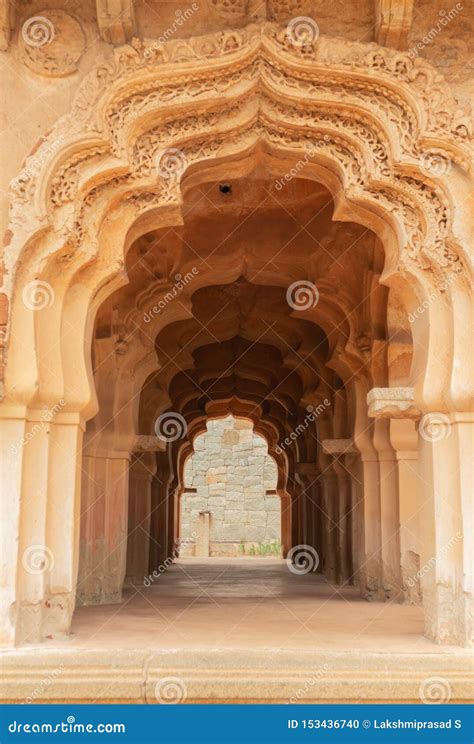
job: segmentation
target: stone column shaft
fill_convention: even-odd
[[[148,568],[150,548],[151,492],[151,484],[156,466],[154,456],[150,453],[147,455],[133,456],[130,468],[127,556],[126,584],[142,584],[144,578],[148,573]]]
[[[443,418],[438,425],[428,425],[426,416],[421,419],[419,442],[420,472],[422,485],[423,523],[424,527],[421,557],[422,588],[426,635],[437,642],[466,646],[472,644],[473,632],[472,545],[473,534],[472,511],[474,421],[472,414],[452,414]]]
[[[2,499],[2,524],[5,530],[5,540],[2,546],[5,568],[5,579],[2,589],[2,617],[1,640],[7,644],[42,641],[45,637],[56,638],[68,633],[75,604],[78,557],[79,466],[84,426],[80,416],[72,412],[56,412],[34,411],[1,421],[1,441],[2,483],[7,489],[8,499]]]
[[[403,597],[405,602],[411,604],[421,604],[420,558],[423,527],[421,509],[421,483],[419,473],[418,450],[418,440],[415,420],[391,418],[390,423],[390,436],[392,445],[395,451],[398,467],[399,512],[400,526],[400,545]]]
[[[388,419],[377,419],[375,423],[374,443],[378,454],[380,494],[381,540],[381,551],[383,590],[387,600],[402,599],[400,540],[399,495],[398,466],[396,456],[390,442],[390,423]]]
[[[122,601],[122,591],[126,566],[129,482],[129,455],[125,453],[108,453],[103,455],[83,456],[80,555],[80,569],[78,585],[78,603],[85,605],[118,603]]]

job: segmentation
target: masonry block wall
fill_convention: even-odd
[[[277,469],[272,458],[268,455],[266,442],[254,433],[251,421],[230,416],[224,419],[209,420],[206,433],[195,439],[195,452],[185,465],[185,487],[196,489],[196,493],[184,493],[181,502],[181,555],[188,556],[195,554],[195,536],[199,530],[199,512],[210,511],[210,555],[218,556],[250,554],[263,554],[269,551],[269,546],[280,541],[281,509],[280,498],[276,495],[266,495],[265,491],[276,489]]]

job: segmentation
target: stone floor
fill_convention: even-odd
[[[1,656],[0,697],[4,702],[149,703],[163,702],[163,688],[186,703],[391,702],[417,702],[441,691],[444,701],[465,702],[470,699],[472,679],[472,656],[466,649],[438,646],[422,637],[422,614],[420,608],[389,603],[368,603],[359,598],[354,587],[333,587],[316,575],[295,576],[282,559],[252,558],[181,559],[150,586],[126,590],[123,604],[80,608],[75,612],[72,636],[4,651]]]
[[[125,592],[123,605],[80,608],[76,611],[73,626],[73,635],[67,644],[82,647],[93,645],[105,646],[158,646],[162,647],[191,646],[229,648],[240,646],[302,648],[308,647],[348,649],[413,650],[442,651],[440,647],[423,638],[423,622],[421,608],[393,603],[370,603],[359,599],[356,588],[348,586],[343,588],[330,585],[321,576],[314,574],[298,576],[290,572],[285,561],[275,558],[248,558],[181,559],[147,589],[141,586]]]

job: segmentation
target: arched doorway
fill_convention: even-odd
[[[207,55],[193,57],[192,84],[174,41],[164,66],[142,45],[119,57],[110,68],[93,71],[75,104],[76,124],[61,120],[50,137],[65,133],[63,148],[46,158],[40,173],[20,179],[12,201],[12,228],[8,249],[16,262],[7,291],[11,302],[3,419],[13,506],[7,550],[10,576],[5,598],[4,637],[10,642],[68,631],[74,606],[79,558],[80,466],[104,498],[92,500],[82,483],[82,503],[101,505],[85,538],[89,577],[112,554],[107,595],[119,599],[123,580],[130,464],[137,451],[160,452],[161,445],[135,438],[152,436],[157,419],[171,409],[186,421],[187,435],[167,442],[162,487],[166,490],[168,550],[176,538],[176,508],[184,460],[210,412],[244,409],[264,430],[279,467],[279,489],[319,493],[309,500],[293,498],[291,509],[291,546],[314,542],[318,525],[309,502],[331,522],[344,522],[343,537],[329,528],[324,533],[328,573],[344,579],[353,562],[364,597],[399,593],[399,483],[409,478],[403,453],[415,451],[414,421],[422,417],[418,437],[420,503],[425,511],[421,561],[425,566],[434,556],[434,568],[423,576],[427,634],[439,641],[466,643],[470,635],[465,581],[466,545],[457,534],[466,535],[469,483],[461,472],[471,428],[467,323],[456,322],[457,314],[468,317],[466,226],[463,215],[466,153],[464,124],[449,98],[442,111],[430,105],[423,92],[439,85],[428,65],[420,72],[407,57],[351,43],[341,66],[335,41],[327,40],[309,55],[289,49],[272,26],[206,39]],[[329,245],[344,246],[344,227],[370,233],[360,278],[364,301],[345,284],[339,293],[318,273],[326,244],[317,240],[321,254],[287,261],[250,254],[245,245],[235,246],[235,262],[221,255],[211,269],[174,250],[159,252],[168,269],[145,286],[131,282],[131,259],[162,231],[186,228],[186,199],[191,206],[203,184],[213,185],[224,199],[250,180],[257,190],[271,180],[274,193],[286,193],[279,211],[306,196],[314,218],[318,199],[327,222],[342,223]],[[186,333],[205,316],[212,294],[239,283],[235,305],[243,308],[254,291],[254,307],[276,303],[281,340],[265,343],[247,327],[192,348],[193,359],[186,361]],[[421,158],[432,147],[457,164],[450,177],[425,175]],[[307,405],[317,409],[327,397],[331,410],[318,413],[318,449],[303,435]],[[318,290],[317,302],[287,304],[287,291],[301,280]],[[32,573],[22,558],[36,545],[52,561],[46,572]],[[220,370],[200,361],[200,348],[220,345]],[[180,373],[165,355],[179,338]],[[151,455],[150,504],[159,456]],[[38,309],[37,290],[47,290],[47,301]],[[232,367],[231,380],[221,376],[226,358]],[[297,329],[298,345],[288,344],[288,331]],[[268,379],[279,394],[267,402]],[[37,499],[25,508],[33,483]],[[455,621],[445,608],[459,605]],[[448,504],[441,494],[453,492],[457,495]],[[242,198],[238,202],[248,214],[251,205]],[[295,373],[302,355],[305,373]],[[451,436],[439,436],[440,427],[448,428]],[[347,519],[356,503],[357,520]],[[250,370],[240,363],[243,350]],[[196,91],[196,64],[201,78]]]
[[[194,454],[187,460],[184,470],[184,489],[181,497],[178,536],[180,557],[214,557],[281,556],[282,539],[281,502],[276,492],[277,482],[277,466],[269,456],[265,440],[254,433],[251,421],[228,416],[222,419],[208,420],[205,432],[194,440]]]

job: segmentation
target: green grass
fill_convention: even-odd
[[[241,543],[239,546],[239,553],[243,555],[260,556],[264,557],[267,556],[275,556],[279,557],[281,554],[281,543],[278,539],[269,543],[252,544],[249,548],[246,548],[245,544]]]

